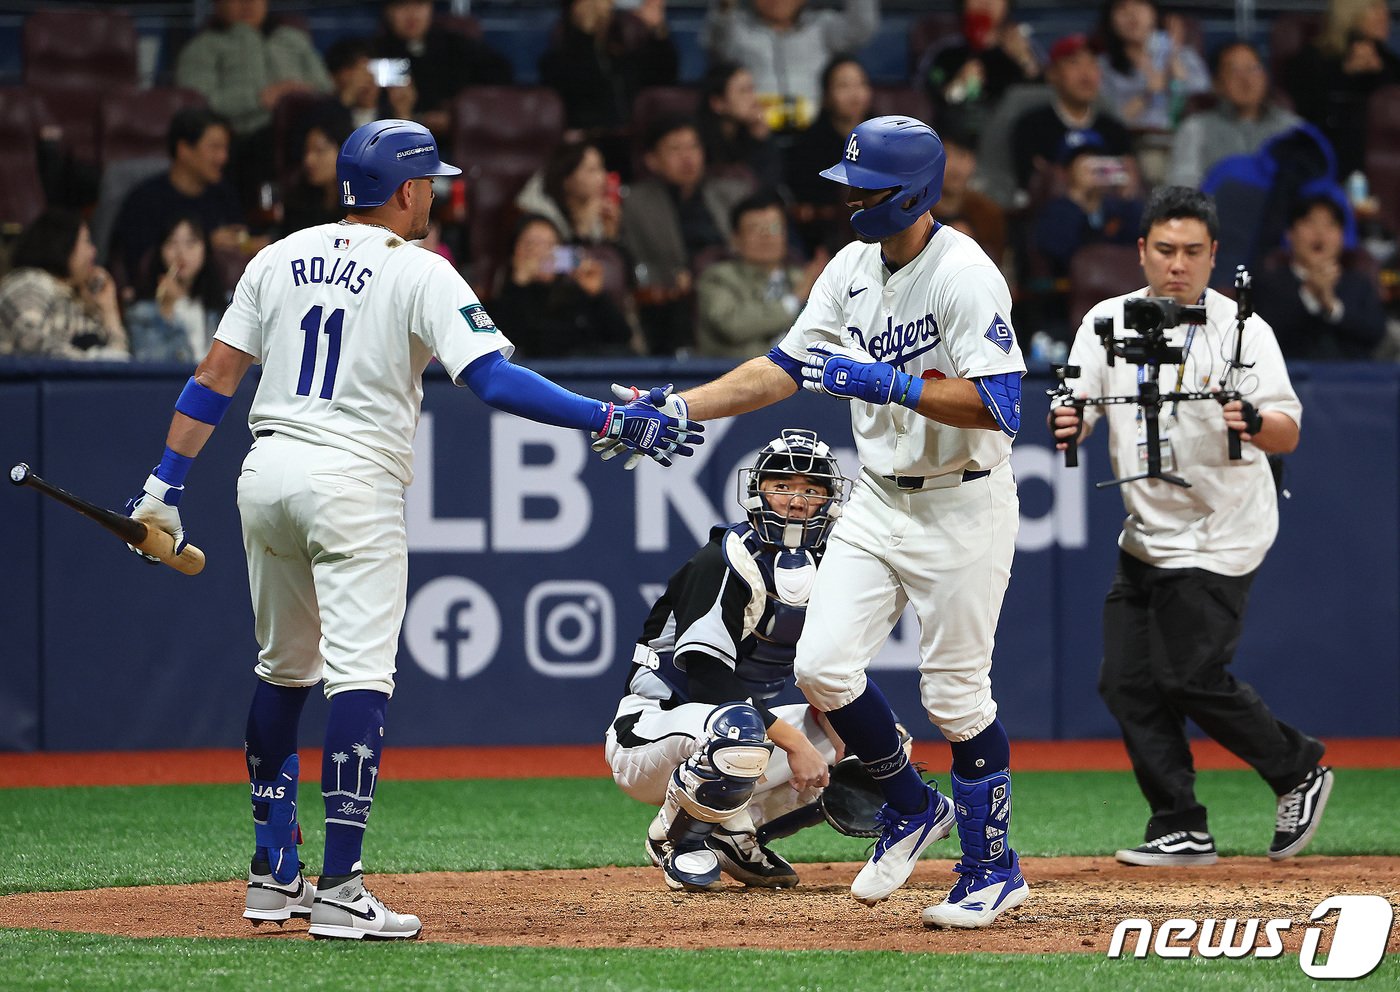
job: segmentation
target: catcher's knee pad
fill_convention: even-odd
[[[706,720],[704,737],[694,754],[673,773],[668,796],[695,818],[708,823],[720,822],[743,809],[751,798],[757,781],[767,768],[773,746],[767,739],[762,717],[753,706],[741,702],[717,707]]]
[[[1001,858],[1009,848],[1009,828],[1011,813],[1011,785],[1009,772],[1004,770],[975,780],[962,779],[956,773],[952,773],[952,796],[954,803],[960,841],[965,859],[981,862],[994,862]]]
[[[269,780],[250,779],[256,846],[268,849],[272,875],[279,883],[289,883],[296,878],[299,870],[296,847],[300,842],[301,836],[296,814],[299,771],[299,756],[295,752],[286,759],[275,777]]]

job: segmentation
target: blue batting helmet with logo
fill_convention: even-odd
[[[887,116],[867,120],[856,126],[847,139],[841,161],[820,173],[824,177],[860,190],[893,190],[892,194],[877,206],[856,211],[851,218],[852,228],[865,239],[878,240],[890,237],[909,227],[941,198],[945,164],[945,152],[941,141],[931,127],[913,118],[901,116]]]
[[[343,206],[363,208],[384,205],[404,182],[417,178],[460,175],[461,170],[441,161],[436,141],[428,129],[412,120],[386,119],[371,122],[356,129],[342,145],[336,165]]]

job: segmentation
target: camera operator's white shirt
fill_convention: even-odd
[[[1278,518],[1274,480],[1264,452],[1246,441],[1239,462],[1228,459],[1227,433],[1220,405],[1207,399],[1162,405],[1160,422],[1163,435],[1169,436],[1176,467],[1172,473],[1192,484],[1188,490],[1162,481],[1138,481],[1121,487],[1128,516],[1119,542],[1122,549],[1150,565],[1171,568],[1201,568],[1224,575],[1241,576],[1258,568],[1277,534]],[[1137,394],[1140,368],[1118,359],[1110,369],[1102,343],[1093,330],[1095,318],[1112,317],[1115,337],[1125,336],[1122,301],[1148,295],[1143,289],[1096,304],[1086,315],[1076,335],[1068,363],[1081,367],[1080,378],[1068,380],[1075,393],[1091,397]],[[1294,392],[1272,328],[1256,314],[1245,322],[1241,361],[1254,367],[1235,373],[1235,386],[1258,409],[1284,414],[1301,426],[1302,406]],[[1206,290],[1207,323],[1196,328],[1184,364],[1181,391],[1206,391],[1218,383],[1236,343],[1236,303],[1213,290]],[[1110,431],[1109,450],[1115,478],[1139,473],[1140,408],[1134,403],[1084,409],[1087,423],[1093,424],[1106,414]],[[1162,393],[1175,391],[1181,366],[1161,365],[1159,382]],[[1191,328],[1184,325],[1167,330],[1168,344],[1184,346]]]

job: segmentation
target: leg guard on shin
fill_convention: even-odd
[[[1011,812],[1011,787],[1009,771],[1004,770],[975,780],[966,780],[952,773],[952,789],[960,840],[965,863],[1009,863],[1010,852],[1009,831]]]
[[[294,752],[285,760],[274,779],[252,779],[250,783],[256,846],[268,850],[270,873],[277,882],[287,884],[298,877],[299,866],[296,848],[301,841],[301,834],[297,818],[297,787],[299,775],[299,757]]]

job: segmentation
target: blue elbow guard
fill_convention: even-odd
[[[186,384],[175,405],[175,411],[200,422],[215,426],[219,423],[232,401],[232,397],[223,395],[201,384],[192,376]]]
[[[1003,432],[1014,438],[1019,431],[1020,421],[1021,372],[1009,372],[995,375],[980,377],[972,380],[987,408]]]
[[[775,346],[767,353],[767,357],[791,378],[800,387],[802,383],[801,369],[804,367],[802,362],[786,354],[779,347]]]

